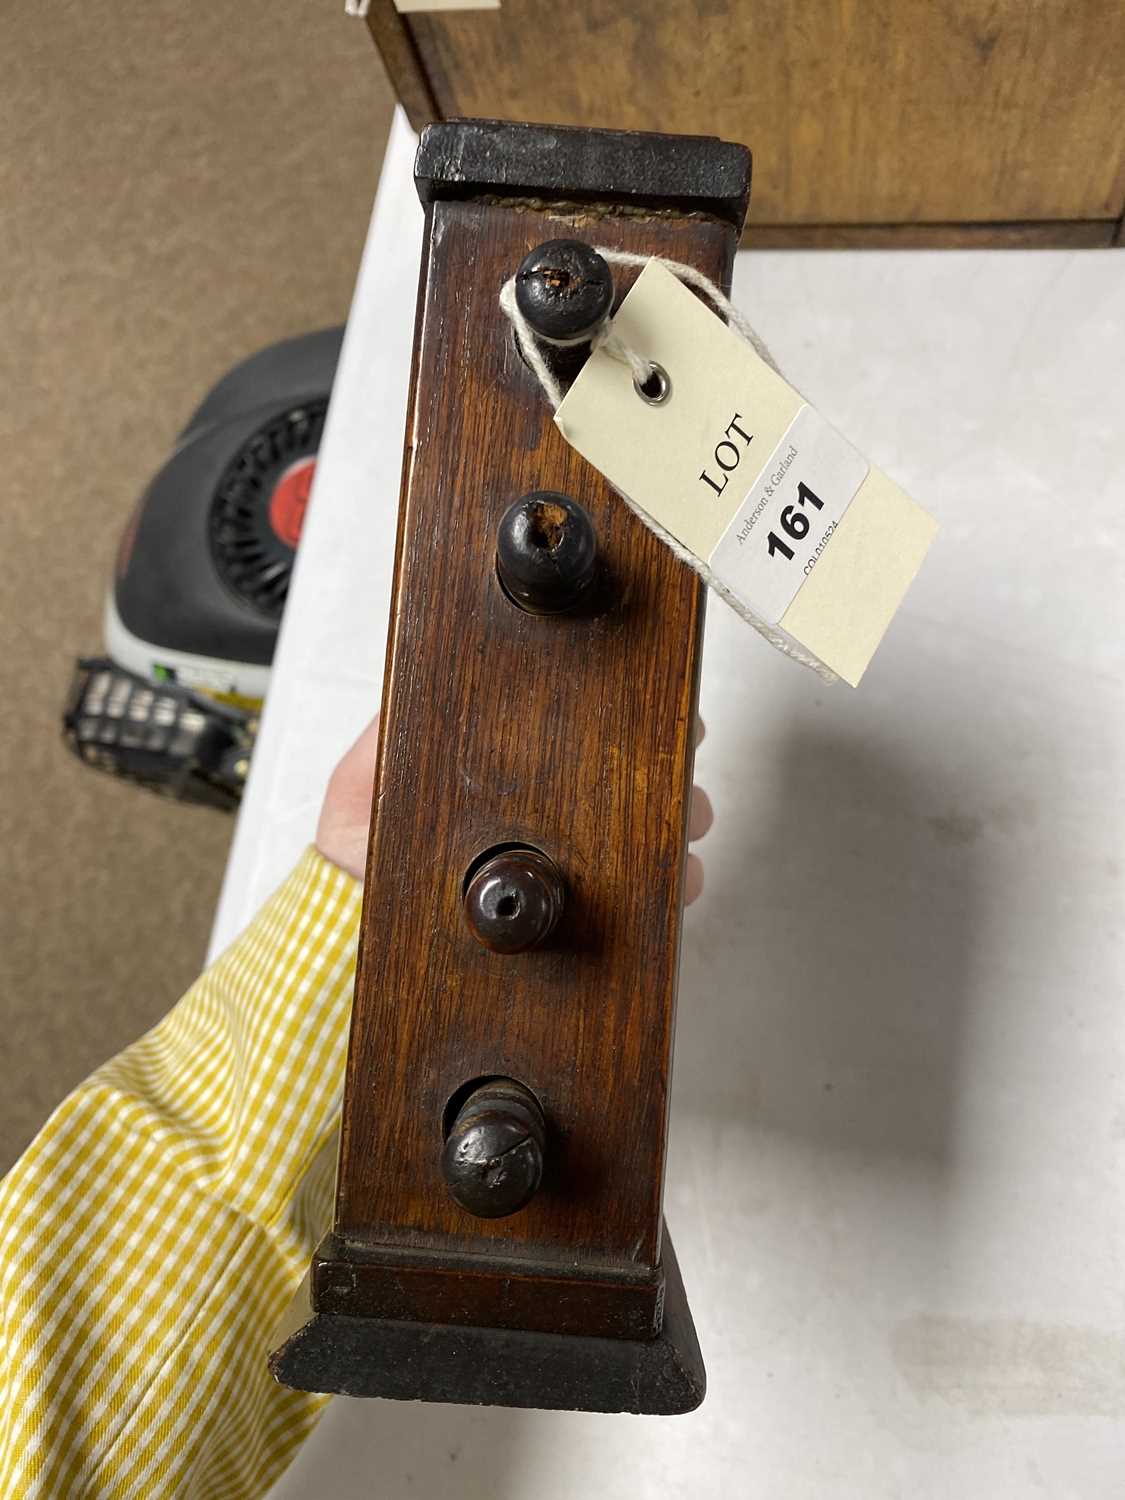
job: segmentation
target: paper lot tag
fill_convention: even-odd
[[[665,267],[654,260],[646,266],[615,316],[614,329],[632,349],[663,366],[672,384],[668,400],[650,406],[635,392],[629,367],[600,350],[591,355],[554,416],[560,431],[608,480],[678,542],[752,614],[785,632],[852,685],[857,684],[936,532],[935,522],[865,458]]]

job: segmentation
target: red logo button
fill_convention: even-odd
[[[286,470],[278,481],[270,498],[268,514],[271,527],[277,537],[288,547],[296,549],[302,529],[316,463],[316,456],[308,456],[297,461]]]

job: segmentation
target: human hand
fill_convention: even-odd
[[[715,819],[709,798],[703,788],[697,784],[693,786],[688,821],[688,842],[699,841],[710,829]],[[685,906],[693,903],[702,893],[704,885],[704,867],[701,858],[696,854],[689,852],[686,861],[684,892]],[[697,747],[705,736],[705,726],[702,718],[697,716],[695,742]]]
[[[380,715],[376,715],[338,762],[329,779],[315,835],[315,846],[323,856],[357,879],[362,879],[364,874],[373,792]]]
[[[379,720],[377,715],[338,763],[329,780],[315,838],[316,847],[323,856],[357,879],[363,878],[373,791]],[[687,837],[692,841],[702,838],[713,823],[713,813],[707,794],[698,786],[693,788]],[[701,894],[703,887],[703,864],[698,855],[689,852],[685,872],[685,904],[691,904]],[[702,740],[704,733],[703,721],[697,721],[696,744]]]

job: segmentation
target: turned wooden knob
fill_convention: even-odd
[[[565,885],[556,865],[540,851],[529,848],[515,848],[501,852],[485,862],[471,877],[464,893],[464,909],[470,930],[482,945],[498,953],[512,954],[528,950],[543,942],[555,925],[562,911],[565,898]]]
[[[564,494],[536,490],[513,504],[502,517],[497,534],[497,571],[504,589],[515,604],[531,613],[549,614],[571,609],[583,598],[595,577],[597,565],[597,543],[593,523],[583,507]]]
[[[523,259],[515,274],[515,293],[517,306],[535,333],[548,340],[571,342],[592,336],[611,309],[614,296],[612,273],[605,259],[589,245],[575,239],[557,239],[540,244]]]
[[[461,1107],[448,1133],[440,1163],[449,1194],[468,1212],[478,1217],[495,1218],[514,1214],[528,1202],[539,1187],[542,1175],[546,1125],[537,1099],[521,1085],[510,1079],[495,1079],[475,1090]]]

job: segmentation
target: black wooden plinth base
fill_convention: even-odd
[[[302,1390],[394,1399],[531,1408],[669,1415],[689,1412],[701,1403],[707,1386],[704,1366],[674,1253],[665,1233],[663,1258],[666,1282],[663,1329],[655,1339],[641,1341],[386,1320],[316,1312],[270,1355],[270,1370],[281,1384]]]

